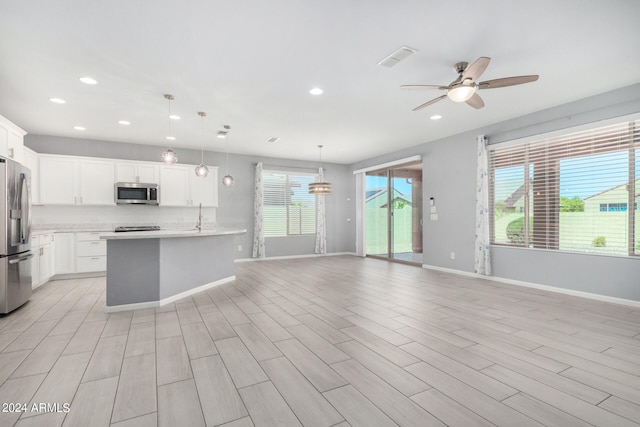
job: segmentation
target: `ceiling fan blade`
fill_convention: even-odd
[[[447,97],[447,95],[446,94],[439,97],[433,99],[425,103],[420,105],[412,110],[412,111],[416,111],[426,107],[435,103]]]
[[[504,87],[522,84],[537,81],[539,77],[538,75],[528,75],[524,76],[517,76],[497,79],[485,81],[479,83],[479,89],[487,89]]]
[[[476,93],[474,93],[474,95],[466,101],[466,103],[476,109],[479,109],[484,107],[485,105],[481,97]]]
[[[461,81],[468,79],[475,81],[481,76],[488,66],[491,59],[488,57],[479,57],[476,61],[466,68],[462,75]]]
[[[406,89],[437,89],[446,90],[448,86],[430,85],[402,85],[401,88]]]

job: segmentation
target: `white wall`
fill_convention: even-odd
[[[482,128],[351,165],[352,171],[387,162],[420,154],[423,159],[424,210],[428,213],[428,199],[434,196],[438,212],[439,221],[429,221],[425,215],[423,240],[424,244],[423,264],[472,272],[474,265],[476,136],[482,134],[488,135],[490,144],[503,142],[640,112],[640,83],[632,86],[545,110],[526,116]],[[633,300],[640,300],[640,257],[619,257],[560,253],[556,251],[547,251],[500,247],[492,248],[494,276]],[[456,252],[456,260],[449,259],[450,252]]]

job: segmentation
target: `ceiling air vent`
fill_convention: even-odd
[[[405,46],[401,47],[382,60],[377,64],[385,67],[390,68],[394,66],[412,54],[416,52],[416,50]]]
[[[273,143],[277,142],[280,138],[276,137],[271,137],[267,138],[265,142],[269,143]]]

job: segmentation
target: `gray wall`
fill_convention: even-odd
[[[265,166],[278,167],[287,170],[304,170],[310,172],[317,171],[319,163],[265,157],[229,154],[229,172],[235,179],[235,185],[229,188],[219,183],[219,205],[216,212],[217,224],[225,227],[246,228],[249,232],[236,238],[238,243],[243,249],[236,254],[237,258],[250,258],[252,253],[253,231],[253,204],[255,165],[260,160]],[[355,252],[355,228],[352,221],[355,216],[354,197],[355,189],[351,181],[352,175],[348,165],[323,163],[326,179],[333,183],[334,191],[332,195],[326,196],[327,248],[328,253],[343,252]],[[159,156],[166,147],[144,145],[29,134],[25,138],[25,145],[38,153],[70,155],[148,161],[159,161]],[[268,257],[314,254],[314,237],[293,236],[282,238],[266,238],[266,252]],[[226,153],[204,152],[205,165],[219,166],[219,180],[226,174]],[[176,149],[180,163],[191,164],[200,164],[200,150]]]
[[[429,214],[425,215],[423,240],[424,244],[423,264],[472,272],[474,265],[476,137],[481,134],[488,135],[490,144],[502,142],[640,112],[640,84],[631,86],[485,127],[383,156],[370,159],[351,165],[351,171],[415,155],[423,155],[424,210],[428,212],[428,200],[434,196],[439,216],[438,221],[429,221]],[[494,247],[492,251],[492,265],[495,276],[510,279],[640,301],[640,257],[618,257],[562,253],[554,251],[528,250],[516,248]],[[456,252],[456,260],[449,259],[450,252]]]

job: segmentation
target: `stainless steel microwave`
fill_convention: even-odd
[[[159,205],[159,199],[158,184],[151,183],[119,182],[115,184],[115,204],[134,204]]]

